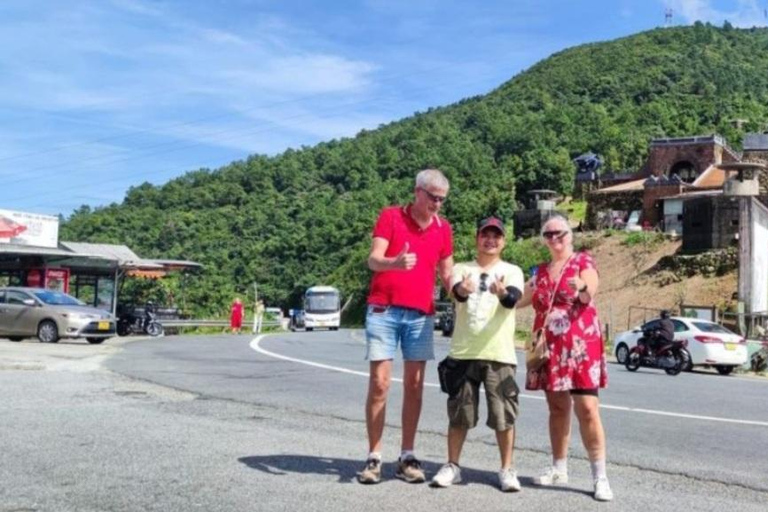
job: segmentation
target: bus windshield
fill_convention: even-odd
[[[305,311],[308,313],[333,313],[339,311],[340,305],[340,300],[338,292],[313,292],[311,293],[307,293],[305,301]]]

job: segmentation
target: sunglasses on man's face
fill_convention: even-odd
[[[420,188],[427,196],[432,202],[440,204],[446,201],[447,197],[448,196],[442,196],[434,194],[430,192],[424,188]]]
[[[544,231],[542,234],[543,238],[544,238],[548,240],[555,240],[553,239],[559,240],[565,237],[565,235],[569,232],[567,231],[561,230],[558,230],[554,231]]]
[[[482,292],[488,291],[488,279],[489,275],[486,273],[481,273],[480,276],[479,291]]]

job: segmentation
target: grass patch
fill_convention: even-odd
[[[664,241],[665,237],[663,233],[652,231],[640,231],[636,232],[625,233],[625,237],[621,244],[630,247],[640,245],[647,247],[657,245]]]
[[[556,210],[566,214],[571,222],[578,224],[579,222],[583,222],[586,218],[587,202],[583,201],[573,200],[572,198],[568,198],[557,205]]]

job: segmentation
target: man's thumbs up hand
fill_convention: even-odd
[[[413,268],[416,264],[417,258],[416,254],[408,252],[410,247],[408,242],[406,242],[403,247],[399,254],[394,258],[393,264],[395,268],[405,270],[409,270]]]

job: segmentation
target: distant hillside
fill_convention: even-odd
[[[489,94],[425,112],[348,139],[336,140],[299,150],[289,150],[275,157],[256,156],[215,170],[197,170],[157,187],[145,183],[129,190],[123,203],[93,210],[84,205],[62,225],[62,238],[80,241],[125,243],[145,257],[188,258],[204,263],[206,272],[193,282],[168,281],[163,284],[195,307],[198,314],[222,313],[235,293],[243,293],[255,281],[267,303],[295,307],[305,286],[321,283],[338,285],[347,296],[353,295],[358,316],[370,274],[365,267],[371,226],[378,210],[384,205],[409,199],[416,170],[431,166],[445,170],[453,185],[445,210],[457,233],[457,259],[470,257],[474,221],[492,211],[509,218],[515,207],[515,197],[532,188],[553,188],[566,193],[572,188],[573,157],[590,149],[603,154],[611,170],[637,169],[646,157],[649,140],[654,137],[720,133],[737,146],[742,136],[734,120],[743,118],[742,131],[762,130],[768,117],[768,29],[737,30],[698,24],[691,27],[658,29],[614,41],[586,45],[559,52],[522,73]],[[132,283],[123,292],[136,295],[157,293],[149,283]]]

